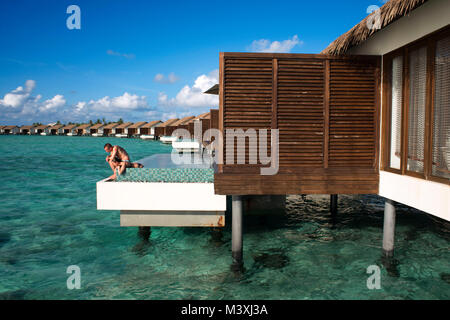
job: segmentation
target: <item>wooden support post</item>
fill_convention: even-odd
[[[235,270],[241,270],[243,266],[243,249],[242,226],[242,221],[243,207],[242,196],[232,196],[232,260],[233,258],[232,269]]]
[[[396,211],[395,210],[394,201],[390,200],[391,199],[386,199],[384,213],[383,239],[383,256],[387,258],[393,257],[394,249],[394,241],[395,225]]]
[[[332,215],[336,215],[337,214],[338,206],[338,195],[336,194],[331,194],[330,197],[330,211]]]

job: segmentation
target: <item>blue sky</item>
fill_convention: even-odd
[[[200,91],[216,81],[220,51],[272,51],[298,53],[318,53],[337,37],[348,30],[366,16],[367,6],[384,4],[378,0],[315,1],[214,1],[154,1],[108,0],[71,1],[59,0],[1,0],[0,5],[0,33],[3,40],[0,51],[0,124],[28,124],[33,122],[78,121],[101,118],[116,120],[120,117],[130,121],[164,119],[200,113],[217,106],[217,97],[201,95]],[[81,10],[81,30],[69,30],[66,25],[68,5],[77,4]]]

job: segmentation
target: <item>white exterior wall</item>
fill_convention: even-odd
[[[120,226],[174,226],[223,227],[225,223],[226,195],[214,195],[214,183],[151,183],[129,182],[113,182],[105,180],[97,182],[97,210],[120,210]]]
[[[372,36],[362,44],[348,51],[348,54],[373,55],[383,55],[410,43],[423,37],[450,24],[450,1],[444,0],[430,0],[412,12],[407,16],[403,17]],[[445,184],[429,181],[422,179],[381,171],[380,172],[380,178],[379,195],[418,209],[434,215],[446,220],[450,222],[450,186]]]
[[[104,180],[97,182],[97,210],[104,210],[143,211],[226,211],[226,195],[214,195],[214,183],[151,183],[129,182],[113,182]]]

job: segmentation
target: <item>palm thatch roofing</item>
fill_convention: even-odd
[[[49,128],[52,130],[57,130],[63,127],[63,125],[61,124],[56,124],[52,126]]]
[[[188,116],[186,117],[185,117],[170,125],[171,126],[177,126],[186,124],[191,120],[195,118],[195,116]]]
[[[152,121],[147,123],[140,128],[151,128],[163,122],[159,120],[154,120],[156,121]]]
[[[116,127],[114,128],[117,129],[124,129],[129,127],[134,124],[131,122],[125,122],[127,123],[123,123],[119,125]]]
[[[320,53],[324,54],[337,55],[343,54],[351,48],[356,46],[367,40],[371,36],[378,31],[381,30],[390,24],[409,13],[429,0],[390,0],[381,7],[379,12],[380,22],[379,29],[368,27],[374,19],[373,15],[377,14],[375,11],[370,14],[364,19],[347,32],[342,35],[335,40],[325,49]]]
[[[190,123],[196,120],[205,119],[210,115],[210,112],[206,112],[206,113],[201,114],[198,116],[190,120],[189,123]]]
[[[31,125],[23,125],[25,126],[21,126],[20,129],[23,130],[30,130],[35,126]],[[1,129],[1,125],[0,127]]]
[[[111,124],[107,124],[103,129],[112,129],[118,126],[120,124],[118,123],[109,123]]]
[[[83,130],[88,128],[92,125],[88,124],[83,124],[79,125],[79,126],[74,129],[76,130]]]
[[[92,130],[96,130],[104,126],[104,124],[100,123],[96,123],[98,124],[95,124],[91,127],[89,128]]]
[[[9,126],[5,126],[1,129],[6,130],[11,130],[17,127],[18,128],[16,125],[7,125]]]
[[[214,86],[207,90],[208,91],[202,92],[205,94],[211,94],[218,95],[219,93],[219,84],[215,84]]]
[[[174,119],[170,119],[166,121],[157,127],[165,127],[170,126],[176,122],[180,120],[177,118],[172,118]]]
[[[147,123],[146,121],[143,121],[135,123],[128,127],[128,129],[136,129],[141,127]]]
[[[49,127],[51,126],[47,125],[41,125],[36,127],[35,126],[35,130],[44,130]]]
[[[69,124],[65,126],[61,129],[64,130],[71,130],[77,126],[76,124]]]

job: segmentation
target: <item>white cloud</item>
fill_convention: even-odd
[[[155,82],[162,83],[170,83],[170,84],[174,83],[179,80],[178,76],[176,76],[172,71],[166,78],[163,74],[159,73],[155,75],[154,80]]]
[[[271,42],[271,41],[266,39],[254,40],[250,46],[247,49],[252,52],[259,52],[282,53],[289,53],[295,46],[303,44],[303,41],[299,41],[298,35],[294,35],[291,39],[284,40],[280,42],[281,41],[275,41]]]
[[[25,88],[21,86],[20,86],[5,95],[3,99],[0,99],[0,105],[4,106],[5,107],[17,108],[22,107],[27,101],[29,99],[32,92],[35,87],[35,81],[33,80],[27,80],[25,84]]]
[[[133,94],[133,95],[126,92],[121,96],[110,98],[108,95],[98,100],[91,100],[87,103],[83,102],[79,102],[76,106],[77,110],[86,109],[91,109],[96,111],[109,112],[114,112],[128,110],[135,110],[149,108],[145,96],[140,96]]]
[[[39,109],[42,113],[43,112],[53,111],[65,105],[66,103],[66,101],[62,95],[56,95],[51,99],[49,99],[44,102],[42,106],[39,107]]]
[[[109,55],[113,56],[117,56],[124,57],[128,59],[134,59],[135,57],[135,55],[134,54],[130,54],[120,53],[112,50],[108,50],[105,52]]]
[[[195,82],[192,86],[186,85],[182,88],[174,98],[170,98],[163,92],[159,94],[158,99],[158,104],[162,106],[183,107],[214,107],[218,106],[218,98],[216,95],[204,94],[203,92],[210,88],[219,82],[218,76],[219,76],[218,70],[214,70],[208,75],[204,74],[196,78]]]

